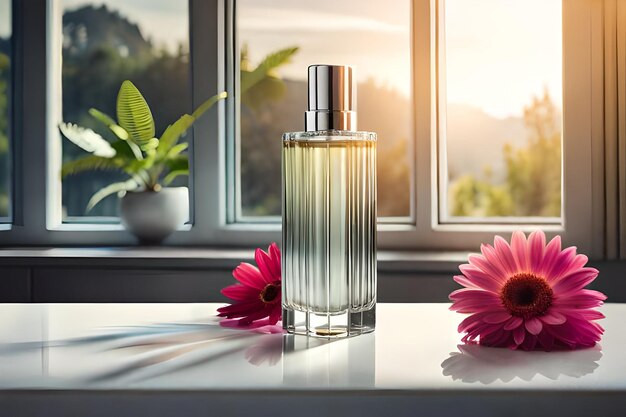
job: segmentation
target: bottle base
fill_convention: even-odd
[[[283,327],[288,333],[328,339],[349,337],[372,332],[375,330],[376,305],[374,305],[368,310],[356,312],[347,311],[340,313],[316,313],[289,309],[283,307],[282,314],[282,319]]]

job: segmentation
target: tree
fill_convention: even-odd
[[[507,143],[502,151],[506,164],[506,175],[504,184],[494,184],[490,175],[486,174],[482,180],[468,174],[458,179],[450,188],[451,198],[450,197],[451,215],[455,216],[496,217],[501,216],[561,216],[561,145],[560,116],[546,89],[541,97],[533,97],[530,105],[524,108],[524,123],[529,133],[528,144],[524,147],[516,148]]]

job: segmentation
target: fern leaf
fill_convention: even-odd
[[[125,80],[122,84],[119,91],[117,99],[117,116],[120,126],[126,130],[130,135],[131,139],[139,145],[143,145],[152,139],[155,135],[155,125],[151,111],[146,101],[140,92],[131,81]]]
[[[94,155],[90,155],[75,160],[66,162],[62,165],[61,176],[64,177],[77,174],[86,171],[91,171],[122,170],[122,162],[117,160],[116,158],[107,158]]]
[[[60,123],[59,128],[65,137],[84,150],[97,156],[107,158],[111,158],[115,156],[116,152],[109,142],[101,136],[90,129],[81,127],[74,124],[66,123]]]

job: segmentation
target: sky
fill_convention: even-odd
[[[0,37],[7,37],[11,32],[11,0],[0,0]]]
[[[447,0],[445,10],[446,32],[446,73],[448,102],[463,103],[473,103],[491,115],[500,117],[520,115],[524,104],[528,103],[531,95],[541,94],[545,86],[555,101],[560,105],[562,94],[562,31],[561,0]]]
[[[447,102],[468,104],[479,108],[495,117],[521,116],[524,106],[530,102],[532,95],[541,94],[545,87],[559,103],[561,98],[561,0],[445,0],[446,67],[441,74],[446,81]],[[409,98],[411,89],[410,40],[410,0],[317,0],[313,2],[286,0],[238,0],[238,35],[241,44],[247,42],[252,62],[258,62],[267,54],[285,47],[299,46],[300,50],[291,63],[280,70],[282,76],[294,79],[305,79],[307,66],[314,63],[353,64],[360,80],[373,79],[380,85],[396,89]],[[143,34],[153,39],[156,45],[174,48],[181,42],[187,42],[188,33],[187,2],[171,0],[63,0],[63,8],[70,9],[86,4],[106,4],[140,25]],[[0,17],[2,5],[8,0],[0,0]]]

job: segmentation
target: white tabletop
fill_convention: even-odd
[[[600,347],[572,352],[521,352],[461,344],[456,328],[463,316],[447,311],[448,304],[378,304],[376,333],[343,340],[328,341],[264,333],[271,329],[244,331],[221,328],[214,316],[217,304],[59,304],[55,305],[0,305],[0,415],[66,415],[64,408],[71,404],[74,415],[168,415],[206,415],[209,410],[220,416],[253,412],[257,415],[351,415],[350,410],[363,415],[385,412],[414,416],[416,410],[441,416],[474,410],[482,416],[507,414],[513,415],[532,403],[533,415],[575,415],[592,409],[597,416],[626,414],[626,384],[626,305],[609,304],[601,308],[608,318],[601,322],[606,331]]]

